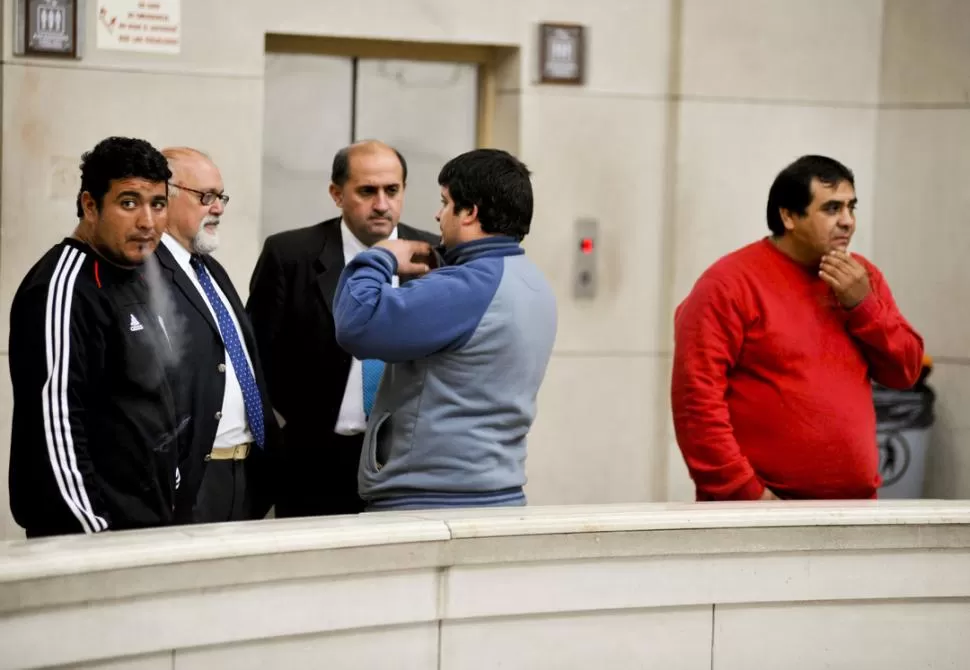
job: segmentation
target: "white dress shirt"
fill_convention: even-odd
[[[365,432],[367,420],[363,407],[363,390],[362,367],[360,360],[352,358],[350,369],[344,395],[334,430],[335,434],[352,435]],[[345,266],[349,264],[357,254],[368,249],[350,230],[342,219],[341,221],[341,234]],[[392,231],[388,239],[398,239],[396,226]],[[398,278],[395,274],[392,279],[393,286],[398,287]]]
[[[248,425],[242,391],[235,373],[230,357],[225,355],[225,372],[219,373],[214,369],[212,373],[225,375],[225,388],[221,412],[213,447],[231,447],[239,444],[253,441],[253,437]],[[166,232],[162,237],[162,242],[188,277],[209,309],[214,321],[218,323],[217,315],[200,284],[195,271],[190,264],[191,254]],[[252,362],[235,312],[217,282],[213,279],[212,284],[217,294],[225,306],[231,318],[251,371],[253,371]]]

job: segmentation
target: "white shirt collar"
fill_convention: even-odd
[[[191,253],[187,250],[173,237],[168,232],[162,233],[161,243],[164,244],[180,267],[187,273],[189,273],[190,267]]]
[[[370,248],[360,241],[352,232],[342,217],[340,224],[342,241],[345,258],[352,258],[361,252],[365,251]],[[398,238],[398,230],[396,225],[392,230],[388,239],[394,240]]]

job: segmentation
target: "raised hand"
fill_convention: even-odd
[[[832,289],[836,297],[845,308],[850,309],[861,303],[870,292],[870,286],[868,273],[865,267],[844,250],[833,250],[823,256],[820,267],[819,275]]]
[[[387,249],[394,254],[397,261],[397,275],[402,276],[418,276],[423,275],[430,271],[434,257],[431,245],[422,241],[398,239],[394,240],[384,240],[374,246]]]

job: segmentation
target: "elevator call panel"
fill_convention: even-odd
[[[574,298],[590,299],[595,297],[598,283],[597,268],[598,221],[590,218],[576,219],[574,237]]]

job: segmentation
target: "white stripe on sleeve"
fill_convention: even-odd
[[[52,276],[48,290],[45,318],[45,337],[48,377],[43,389],[43,415],[48,452],[54,476],[63,499],[86,533],[101,531],[108,527],[105,519],[95,514],[77,466],[76,454],[70,422],[68,396],[68,375],[70,359],[70,322],[75,282],[86,255],[73,247],[65,247]]]

